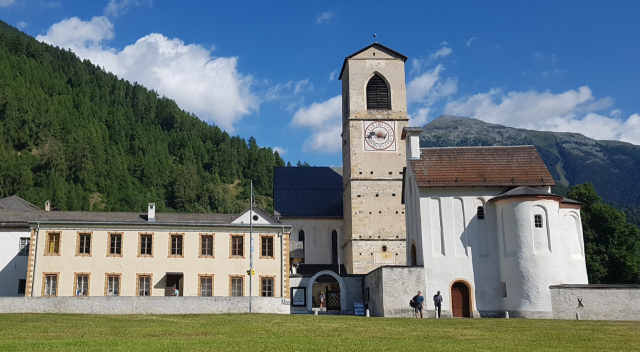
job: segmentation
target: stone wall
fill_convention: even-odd
[[[54,313],[77,314],[213,314],[236,313],[249,313],[249,297],[243,297],[53,297],[49,298],[33,297],[1,297],[0,302],[0,313]],[[290,314],[290,299],[269,297],[252,297],[252,313]]]
[[[557,285],[550,287],[552,303],[553,315],[554,319],[576,319],[576,313],[579,314],[580,319],[589,320],[640,320],[640,285]]]

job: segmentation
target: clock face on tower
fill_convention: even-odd
[[[380,121],[376,121],[368,124],[365,123],[364,135],[365,145],[365,150],[395,150],[395,132],[392,123],[389,123]]]

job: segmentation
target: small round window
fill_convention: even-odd
[[[260,218],[256,215],[253,215],[253,220],[256,221]]]

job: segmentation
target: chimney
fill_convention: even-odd
[[[148,203],[148,219],[147,217],[148,222],[155,222],[155,203]]]
[[[412,159],[420,159],[420,138],[419,136],[423,129],[419,127],[405,127],[402,132],[402,139],[407,139],[406,145],[406,149],[407,158]]]
[[[51,204],[49,200],[48,199],[45,203],[45,211],[50,211],[51,209]]]

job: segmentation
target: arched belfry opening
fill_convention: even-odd
[[[391,110],[389,88],[387,83],[380,75],[376,73],[372,77],[367,84],[366,90],[367,106],[367,110]]]

